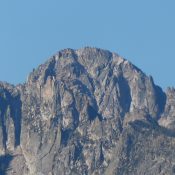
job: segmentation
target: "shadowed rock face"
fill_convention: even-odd
[[[170,88],[165,94],[161,88],[154,84],[152,77],[148,77],[139,69],[126,60],[114,53],[104,50],[93,48],[84,48],[78,50],[66,49],[59,52],[49,59],[45,64],[41,65],[30,74],[26,83],[15,87],[6,83],[0,83],[0,172],[8,174],[29,175],[102,175],[100,174],[109,175],[134,175],[175,174],[175,90]],[[6,165],[2,162],[8,161]]]

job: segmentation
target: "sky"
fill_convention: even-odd
[[[127,59],[141,69],[148,75],[152,75],[156,84],[165,89],[169,86],[175,86],[175,9],[175,0],[104,0],[29,0],[0,0],[0,80],[15,84],[21,83],[25,82],[29,73],[40,64],[44,63],[48,58],[58,51],[65,48],[71,48],[76,49],[88,46],[96,47],[106,49],[117,53],[121,56]]]

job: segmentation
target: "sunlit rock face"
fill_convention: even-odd
[[[136,175],[175,174],[175,89],[169,88],[165,94],[161,88],[154,84],[152,77],[146,76],[143,72],[128,61],[122,58],[118,55],[105,50],[87,47],[82,49],[77,50],[67,49],[60,51],[49,59],[46,63],[33,70],[24,84],[15,86],[4,83],[0,83],[0,174],[37,175],[116,175]]]

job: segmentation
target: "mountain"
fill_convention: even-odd
[[[118,55],[105,50],[87,47],[78,50],[68,49],[60,51],[49,59],[46,63],[33,70],[28,77],[26,83],[15,86],[2,82],[0,84],[0,174],[35,175],[159,175],[170,175],[175,173],[175,88],[170,88],[165,92],[158,86],[154,84],[153,78],[146,75],[139,69],[131,63]]]

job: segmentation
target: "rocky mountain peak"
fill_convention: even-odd
[[[90,47],[86,47],[78,50],[68,49],[61,50],[36,69],[31,72],[25,84],[16,87],[7,83],[0,83],[0,169],[0,173],[12,174],[12,171],[22,175],[45,174],[43,175],[82,174],[88,175],[103,174],[109,175],[116,174],[174,174],[173,157],[175,153],[171,151],[173,147],[175,134],[174,129],[175,93],[175,89],[170,89],[165,93],[159,86],[155,85],[152,77],[146,75],[138,68],[128,61],[117,54],[109,51]]]

